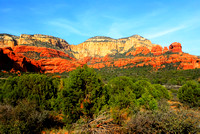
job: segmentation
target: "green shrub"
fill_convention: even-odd
[[[165,99],[170,99],[171,96],[170,95],[167,89],[163,86],[159,84],[153,84],[154,87],[156,91],[155,93],[158,93],[156,95],[158,99],[167,98]]]
[[[142,95],[137,101],[140,106],[144,106],[142,107],[148,110],[154,110],[158,108],[158,103],[156,99],[150,94],[149,95],[148,91],[147,91],[143,94]]]
[[[108,83],[107,88],[107,92],[109,97],[109,101],[108,102],[109,106],[114,107],[119,107],[121,109],[129,107],[133,107],[135,103],[136,99],[136,97],[134,93],[133,92],[133,87],[134,83],[133,83],[131,78],[123,76],[119,77],[117,77],[113,79]]]
[[[135,81],[133,88],[134,86],[133,91],[136,95],[136,98],[139,99],[142,95],[143,94],[146,92],[150,93],[150,94],[154,93],[155,89],[153,85],[149,82],[145,80],[140,80],[136,82]]]
[[[113,79],[105,86],[108,94],[108,99],[109,99],[108,103],[110,107],[118,107],[119,109],[128,108],[133,110],[134,108],[135,110],[142,106],[145,109],[154,110],[158,108],[158,101],[163,98],[169,99],[170,97],[169,93],[167,89],[161,85],[157,84],[154,84],[154,85],[149,82],[145,80],[140,80],[133,83],[134,79],[128,78],[130,77],[121,76]]]
[[[196,83],[198,82],[193,81],[189,81],[181,87],[178,92],[178,97],[181,102],[184,102],[190,104],[192,106],[200,106],[200,84]]]
[[[82,67],[84,68],[78,68],[70,73],[69,78],[68,78],[64,88],[62,91],[62,102],[61,106],[63,111],[66,116],[65,120],[67,124],[70,124],[77,121],[81,116],[85,116],[89,118],[92,118],[93,114],[99,110],[104,102],[105,96],[104,98],[103,83],[100,78],[93,69],[89,68],[86,66]]]
[[[36,101],[38,105],[39,105],[46,109],[50,109],[51,105],[51,99],[57,97],[58,83],[58,79],[52,78],[50,76],[50,78],[45,75],[35,74],[25,74],[19,77],[9,77],[4,84],[2,88],[2,94],[0,94],[0,95],[3,99],[3,101],[13,105],[14,106],[16,105],[19,100],[27,99]]]

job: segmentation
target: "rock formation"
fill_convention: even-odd
[[[163,54],[163,48],[160,46],[159,45],[152,47],[151,52],[152,53],[154,54],[152,55],[159,55]]]
[[[6,34],[0,34],[0,47],[13,47],[19,45],[36,45],[40,43],[41,45],[43,42],[45,46],[45,43],[48,43],[61,49],[67,49],[67,50],[69,49],[69,45],[65,40],[51,36],[39,34],[31,35],[23,34],[19,36],[15,36]]]
[[[174,52],[182,52],[182,47],[180,43],[176,42],[172,43],[169,47],[169,51]]]
[[[52,49],[42,48],[31,46],[16,46],[13,48],[10,47],[0,48],[0,70],[3,71],[8,71],[12,70],[14,73],[14,71],[31,72],[38,72],[53,73],[57,72],[61,73],[67,71],[71,71],[75,69],[79,66],[81,66],[81,64],[76,60],[75,59],[70,57],[66,54],[60,51],[59,51]],[[27,52],[31,52],[29,51],[40,52],[41,52],[40,56],[42,57],[40,59],[36,60],[32,57],[30,58],[28,58],[24,56]]]
[[[165,53],[169,51],[168,47],[165,46],[163,50],[163,53]]]
[[[22,34],[17,41],[17,44],[20,45],[27,44],[25,45],[30,44],[38,43],[36,42],[38,41],[51,44],[58,47],[62,49],[69,49],[69,45],[65,40],[51,36],[39,34],[32,35]]]
[[[75,59],[71,57],[67,54],[62,51],[59,51],[57,50],[44,47],[27,46],[16,46],[14,47],[13,48],[14,52],[18,53],[25,54],[29,52],[34,52],[38,53],[41,58],[47,57],[45,58],[60,57],[70,59]],[[35,57],[31,57],[31,56],[28,58],[33,58]]]
[[[146,55],[150,53],[150,50],[146,47],[136,47],[136,50],[133,50],[127,53],[126,56],[132,55],[135,56],[139,54]]]
[[[74,54],[75,58],[80,59],[86,57],[98,57],[96,56],[102,57],[107,55],[108,54],[124,53],[128,51],[129,49],[133,48],[142,47],[146,47],[149,49],[150,49],[154,46],[156,46],[156,44],[152,44],[151,41],[144,38],[138,35],[135,35],[130,37],[118,39],[113,39],[109,37],[99,36],[94,37],[89,39],[82,43],[78,45],[71,45],[70,47],[73,52],[75,52]]]
[[[3,71],[3,70],[8,71],[13,70],[27,72],[27,71],[30,72],[43,72],[41,68],[41,66],[37,61],[33,60],[31,60],[20,54],[14,53],[12,49],[13,48],[7,47],[3,48],[0,48],[0,70]]]
[[[17,45],[17,43],[15,39],[18,37],[16,36],[15,36],[7,34],[0,34],[0,47],[13,47]]]
[[[153,44],[148,40],[138,35],[135,35],[130,37],[118,39],[113,39],[108,37],[100,36],[93,37],[78,45],[70,45],[65,41],[61,39],[52,36],[40,35],[21,35],[20,37],[6,34],[0,34],[0,55],[0,69],[1,71],[5,70],[10,71],[8,70],[22,71],[52,73],[58,72],[59,73],[71,71],[75,69],[79,66],[86,64],[90,67],[100,69],[105,67],[110,68],[114,67],[121,68],[129,68],[147,66],[152,66],[155,70],[162,69],[170,65],[177,69],[191,69],[200,68],[200,61],[199,57],[188,54],[182,52],[182,47],[180,43],[174,42],[168,47],[163,48],[159,45]],[[55,46],[60,49],[52,49],[51,46]],[[74,59],[70,54],[74,54]],[[51,45],[47,47],[45,44]]]

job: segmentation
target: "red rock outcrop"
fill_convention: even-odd
[[[9,47],[7,48],[0,48],[0,70],[4,70],[13,72],[17,71],[28,72],[35,72],[54,73],[59,73],[68,72],[73,70],[82,65],[82,64],[73,58],[70,57],[69,59],[64,59],[58,56],[63,56],[61,52],[61,55],[54,56],[53,58],[46,58],[38,60],[30,59],[26,57],[22,54],[22,52],[26,52],[29,50],[34,51],[32,50],[40,51],[36,48],[32,47],[30,49],[30,46],[23,46],[24,47],[18,46],[20,47],[14,47],[14,50],[11,50],[13,49]],[[50,51],[51,53],[51,49],[46,49],[46,51]],[[87,63],[87,61],[83,61],[86,63]],[[27,51],[25,48],[27,47]],[[19,49],[22,48],[21,50]]]
[[[43,67],[44,72],[47,73],[60,73],[67,72],[71,71],[75,69],[79,66],[81,66],[81,64],[76,61],[70,60],[59,58],[55,58],[51,59],[42,59],[37,61],[40,62],[42,67]]]
[[[150,53],[150,50],[146,47],[137,47],[135,51],[134,50],[127,53],[126,56],[131,55],[135,56],[139,54],[148,55],[146,54]]]
[[[169,51],[174,52],[182,52],[182,47],[180,43],[176,42],[172,43],[169,47]]]
[[[141,47],[135,49],[137,50],[134,50],[126,54],[126,56],[135,55],[137,56],[129,58],[128,57],[113,59],[115,58],[109,58],[108,54],[107,57],[106,55],[107,59],[106,61],[101,60],[104,58],[94,58],[90,61],[89,62],[89,66],[98,69],[106,67],[112,67],[127,68],[138,67],[147,66],[151,66],[156,70],[165,68],[167,64],[172,64],[170,65],[178,69],[182,69],[186,70],[187,69],[191,69],[200,68],[200,59],[196,56],[191,55],[189,54],[181,53],[177,53],[177,52],[181,52],[179,48],[179,51],[172,51],[170,52],[175,52],[173,55],[173,53],[169,53],[169,55],[161,55],[164,53],[168,52],[168,50],[166,46],[163,50],[162,47],[153,47],[151,53],[155,54],[153,55],[155,56],[148,57],[145,55],[151,52],[147,51],[146,52],[147,48]],[[176,48],[175,46],[175,50],[177,50]],[[139,55],[137,54],[141,54],[143,55]]]
[[[151,50],[151,53],[153,53],[153,55],[159,55],[163,54],[163,48],[161,46],[157,45],[158,46],[153,46]]]
[[[41,68],[40,62],[39,64],[37,61],[33,60],[31,60],[20,54],[14,53],[12,49],[13,48],[7,47],[5,48],[0,48],[0,70],[4,70],[8,71],[13,70],[25,72],[29,71],[30,72],[43,72]]]
[[[57,50],[44,47],[27,46],[26,46],[17,46],[13,47],[13,50],[14,52],[23,54],[29,52],[36,52],[40,54],[40,57],[49,57],[47,58],[55,57],[59,57],[68,58],[74,60],[75,60],[75,59],[71,57],[67,54],[62,51],[59,51]]]
[[[43,47],[27,46],[14,46],[12,52],[16,55],[21,55],[22,57],[29,52],[35,52],[39,53],[40,59],[36,61],[34,60],[32,61],[38,62],[36,63],[40,65],[42,71],[46,73],[62,73],[66,71],[66,72],[71,71],[77,68],[77,67],[82,65],[80,62],[75,59],[71,57],[67,54],[61,51],[60,51],[53,49]],[[86,61],[85,60],[83,64],[85,64],[88,62]],[[29,57],[33,59],[35,58],[31,57]],[[28,69],[27,71],[29,71]]]
[[[164,47],[163,53],[165,53],[169,51],[168,47]]]

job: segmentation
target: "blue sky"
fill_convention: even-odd
[[[55,36],[64,39],[71,44],[78,44],[94,36],[108,36],[114,38],[119,38],[126,37],[137,34],[149,39],[154,43],[164,46],[168,46],[174,42],[180,42],[183,47],[183,51],[195,55],[200,55],[200,0],[0,0],[0,33],[7,33],[16,35],[25,34],[43,34]]]

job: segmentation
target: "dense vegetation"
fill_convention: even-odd
[[[124,69],[122,68],[103,68],[99,70],[95,70],[100,74],[101,74],[103,81],[107,82],[106,83],[112,79],[119,76],[127,76],[137,80],[141,79],[145,79],[151,82],[151,83],[165,85],[182,85],[186,83],[186,81],[190,80],[194,80],[197,81],[200,77],[200,69],[184,70],[176,70],[176,68],[172,67],[174,66],[169,64],[166,68],[158,70],[159,71],[153,71],[153,67],[149,66],[129,68]]]
[[[72,131],[75,133],[135,133],[195,133],[200,132],[200,116],[198,108],[200,105],[200,84],[198,83],[199,73],[199,69],[182,71],[161,71],[153,72],[148,68],[129,70],[131,69],[123,70],[118,69],[96,71],[85,66],[76,69],[63,78],[59,78],[55,75],[33,74],[24,74],[20,76],[13,76],[6,79],[0,79],[0,133],[40,133],[43,131],[62,129],[68,131]],[[159,84],[184,85],[178,90],[169,90]],[[181,102],[176,102],[174,106],[170,107],[170,101],[174,101],[174,98]]]

